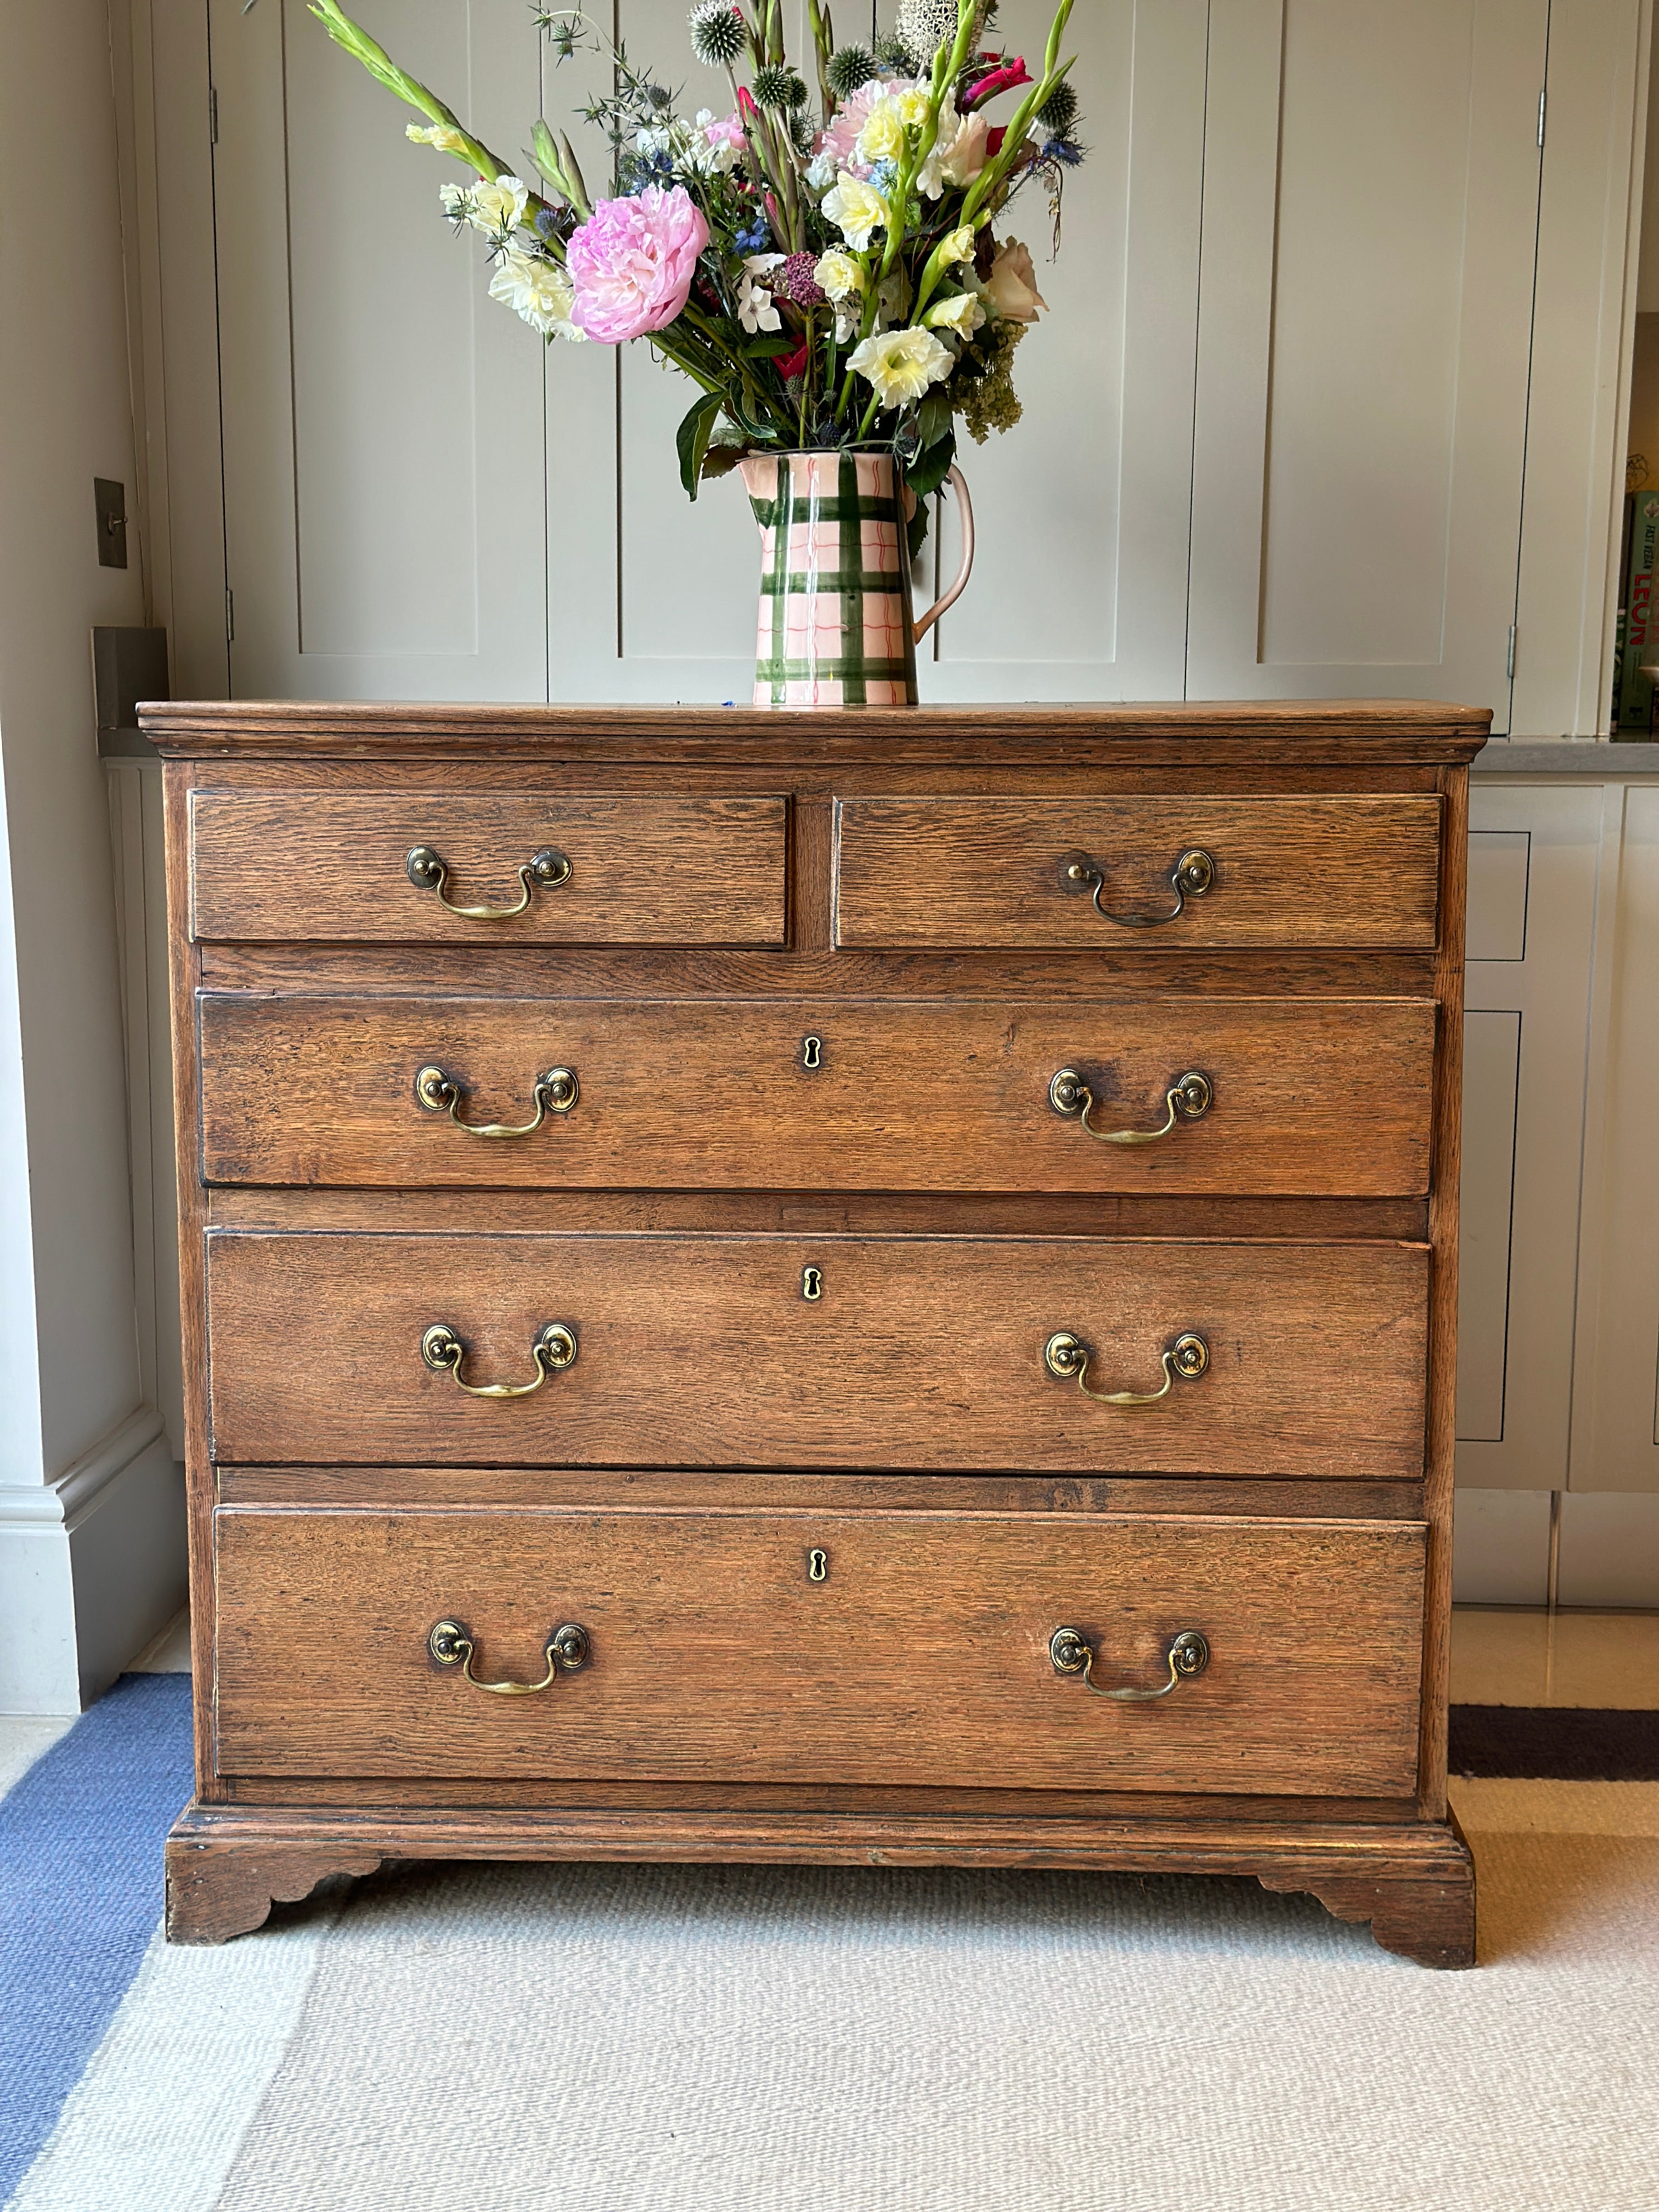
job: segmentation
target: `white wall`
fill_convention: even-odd
[[[126,571],[98,567],[93,477],[135,482],[109,26],[103,0],[11,0],[0,12],[0,775],[6,832],[0,854],[0,1711],[65,1711],[104,1686],[179,1602],[182,1577],[182,1491],[156,1415],[142,1402],[136,1338],[125,1085],[107,808],[95,746],[88,629],[144,618],[137,545]]]

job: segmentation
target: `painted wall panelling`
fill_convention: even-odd
[[[102,0],[64,0],[52,9],[0,9],[0,203],[9,213],[40,204],[42,178],[72,176],[84,219],[69,282],[62,260],[32,249],[11,220],[0,248],[0,706],[4,860],[0,873],[0,1218],[5,1231],[0,1443],[0,1710],[63,1712],[101,1689],[177,1607],[183,1557],[183,1493],[160,1441],[161,1417],[145,1400],[136,1338],[121,1002],[106,793],[95,750],[88,629],[142,620],[143,568],[99,566],[88,477],[136,483],[121,195],[109,14]]]
[[[242,13],[239,0],[211,0],[220,137],[215,161],[229,572],[237,615],[231,678],[237,694],[716,699],[745,695],[752,676],[756,528],[735,478],[708,486],[693,507],[678,487],[673,435],[690,390],[647,350],[540,345],[484,292],[479,242],[447,237],[434,205],[446,165],[401,140],[398,110],[324,37],[299,0]],[[1036,193],[1019,212],[1055,315],[1022,349],[1025,422],[965,456],[980,530],[974,611],[943,630],[925,674],[930,696],[1179,697],[1182,685],[1205,69],[1203,0],[1106,0],[1091,9],[1078,72],[1094,155],[1067,187],[1065,251],[1050,268],[1048,207]],[[427,0],[382,0],[373,27],[416,73],[460,91],[471,118],[505,159],[518,160],[536,87],[537,42],[516,12]],[[630,52],[720,107],[725,86],[690,58],[681,0],[622,0],[617,19]],[[596,63],[543,58],[544,107],[562,118],[584,96]],[[1040,47],[1043,0],[1007,0],[1006,34]],[[955,516],[939,556],[954,568]]]
[[[1227,0],[1212,14],[1195,436],[1188,696],[1437,696],[1489,705],[1507,730],[1509,630],[1515,617],[1539,167],[1536,120],[1545,64],[1545,0]]]
[[[1607,732],[1630,380],[1637,299],[1651,26],[1651,0],[1551,0],[1546,137],[1542,169],[1511,731],[1522,737],[1595,736]]]
[[[1477,781],[1471,795],[1469,957],[1466,971],[1465,1133],[1463,1144],[1457,1480],[1484,1487],[1547,1491],[1566,1487],[1589,1006],[1602,815],[1600,788],[1556,785],[1493,787]]]
[[[127,332],[137,451],[132,495],[146,621],[168,629],[173,685],[179,696],[218,696],[228,688],[222,467],[214,228],[207,0],[183,7],[158,0],[112,0],[109,11],[119,155],[120,220],[125,250]]]
[[[177,1206],[166,908],[165,847],[160,760],[106,760],[126,1067],[137,1344],[143,1397],[160,1410],[172,1457],[181,1463],[185,1459]]]
[[[218,137],[214,161],[228,577],[234,604],[230,684],[236,696],[536,698],[546,693],[543,349],[532,332],[486,295],[477,239],[452,237],[436,203],[449,164],[403,137],[404,111],[331,43],[301,0],[272,0],[246,12],[238,0],[209,0]],[[527,9],[451,6],[444,0],[389,0],[374,11],[375,28],[415,74],[454,92],[486,138],[514,159],[532,118],[540,41]]]
[[[1607,787],[1602,936],[1593,1012],[1589,1127],[1580,1263],[1579,1328],[1574,1394],[1571,1486],[1575,1492],[1659,1492],[1659,783]],[[1653,1574],[1659,1580],[1659,1527],[1655,1527]]]

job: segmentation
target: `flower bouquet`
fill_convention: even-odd
[[[957,457],[957,417],[977,441],[1020,419],[1012,375],[1015,349],[1043,307],[1029,250],[993,228],[1020,191],[1043,192],[1056,243],[1065,173],[1080,160],[1077,101],[1060,45],[1074,0],[1060,0],[1040,70],[995,45],[997,0],[901,0],[893,31],[869,45],[836,43],[827,0],[806,0],[814,88],[785,52],[782,0],[695,0],[688,24],[696,62],[723,76],[731,106],[681,112],[681,97],[641,70],[578,9],[533,12],[560,58],[594,50],[610,59],[612,89],[582,112],[603,138],[611,196],[592,193],[568,136],[534,123],[526,182],[331,0],[309,0],[333,38],[425,118],[407,134],[465,164],[472,178],[441,187],[443,212],[485,239],[490,292],[547,338],[614,345],[643,338],[697,388],[677,435],[681,480],[694,500],[702,480],[740,468],[763,536],[757,704],[914,703],[916,641],[965,584],[973,532]],[[927,500],[949,480],[963,504],[964,570],[920,624],[912,617],[908,571],[927,527]],[[1003,122],[993,104],[1015,95]]]

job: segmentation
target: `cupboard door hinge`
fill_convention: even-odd
[[[216,146],[219,141],[219,120],[216,88],[210,86],[209,94],[210,145]]]
[[[1545,146],[1546,131],[1547,88],[1540,89],[1538,104],[1536,139],[1538,147],[1540,150]]]
[[[234,623],[234,592],[230,587],[227,586],[225,594],[226,629],[227,642],[234,643],[235,635]]]
[[[1506,678],[1512,681],[1515,676],[1517,625],[1512,623],[1508,630],[1506,664]]]

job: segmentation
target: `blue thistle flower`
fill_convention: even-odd
[[[871,167],[868,181],[872,187],[885,198],[890,197],[898,175],[897,164],[891,158],[878,160]]]

